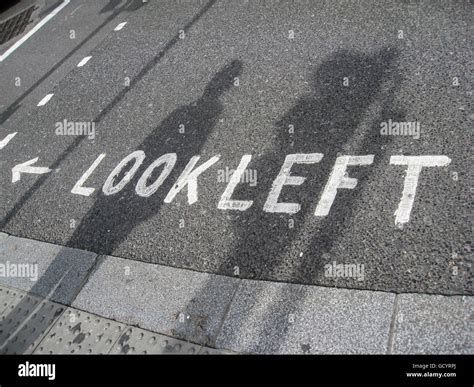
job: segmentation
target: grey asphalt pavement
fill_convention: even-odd
[[[470,32],[473,21],[471,4],[467,1],[185,1],[151,1],[143,6],[121,1],[73,1],[0,65],[2,118],[0,141],[13,132],[18,132],[0,151],[1,232],[119,257],[241,278],[385,291],[472,295],[471,153],[470,136],[473,122]],[[328,209],[326,189],[330,189],[343,156],[373,156],[368,165],[349,165],[344,176],[357,179],[357,186],[343,177],[326,217],[314,215],[319,203]],[[244,155],[252,155],[241,183],[236,185],[231,199],[252,202],[248,210],[220,209],[219,203],[230,181],[229,171],[236,169]],[[149,186],[161,175],[162,165],[140,180],[151,163],[165,154],[176,154],[176,163],[158,189],[146,197],[138,181]],[[423,166],[416,183],[412,169],[395,163],[391,156],[444,156],[444,166]],[[193,180],[172,198],[179,177],[195,156],[200,156],[196,168],[218,155],[219,159],[196,178],[196,198]],[[34,166],[52,169],[45,174],[21,173],[21,179],[12,183],[12,167],[38,157]],[[278,178],[287,155],[313,153],[313,157],[292,165],[290,174],[306,180]],[[64,135],[57,130],[66,122],[95,127],[90,136]],[[400,135],[380,130],[391,123],[411,123],[421,131]],[[105,154],[82,186],[95,189],[87,196],[72,189],[101,154]],[[278,203],[299,203],[292,214],[287,207],[267,205],[283,183]],[[333,274],[340,264],[357,268],[359,275]],[[109,176],[125,156],[142,150],[114,176]],[[17,75],[27,79],[24,88],[11,87]],[[36,106],[47,94],[54,94],[44,106]],[[68,36],[72,28],[79,38],[74,43]],[[80,68],[76,64],[90,55],[88,62]],[[116,24],[126,21],[126,26],[115,32]],[[314,154],[323,154],[318,163]]]

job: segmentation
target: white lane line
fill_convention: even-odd
[[[54,93],[50,93],[52,94],[47,94],[38,104],[37,106],[43,106],[47,103],[48,103],[51,98],[53,97]]]
[[[17,133],[18,132],[15,132],[8,135],[1,141],[0,142],[0,150],[4,148]]]
[[[77,67],[81,67],[85,65],[91,58],[91,56],[86,56],[88,57],[84,57],[78,64]]]
[[[114,31],[118,31],[122,29],[127,23],[128,22],[123,22],[119,24],[115,27]]]
[[[11,54],[36,32],[51,19],[67,5],[70,3],[70,0],[64,0],[62,4],[61,4],[49,14],[42,20],[22,38],[19,40],[2,55],[0,57],[0,63],[4,60]]]

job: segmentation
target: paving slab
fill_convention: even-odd
[[[112,354],[188,354],[190,355],[199,353],[202,347],[198,345],[159,334],[135,327],[127,327],[126,331],[121,336],[110,352]]]
[[[0,353],[5,354],[27,354],[32,353],[44,336],[51,328],[54,323],[65,310],[65,306],[49,301],[21,292],[19,296],[4,310],[0,316]]]
[[[403,294],[398,296],[398,309],[395,321],[393,348],[393,353],[404,354],[474,354],[474,297],[466,296],[448,296],[413,294]]]
[[[390,325],[393,312],[395,294],[388,293],[329,288],[254,281],[242,281],[236,294],[217,340],[216,347],[247,353],[304,353],[311,354],[324,353],[331,354],[354,353],[387,353]]]
[[[2,286],[0,286],[0,313],[2,313],[7,309],[9,305],[17,300],[22,297],[23,292],[10,288]]]
[[[77,310],[69,307],[39,344],[34,352],[36,354],[106,354],[111,350],[114,344],[122,334],[126,325],[110,320],[82,311]]]
[[[69,248],[34,240],[11,236],[7,238],[0,239],[0,267],[4,272],[0,271],[0,284],[17,288],[60,303],[69,304],[75,296],[85,280],[88,273],[94,265],[97,255],[83,250]]]
[[[156,265],[107,256],[103,258],[71,306],[135,326],[205,345],[212,343],[216,336],[226,309],[229,305],[239,280],[234,278],[225,277]]]

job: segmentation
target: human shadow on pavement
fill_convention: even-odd
[[[217,272],[232,275],[237,267],[240,278],[247,278],[311,284],[323,270],[332,247],[343,232],[347,220],[356,209],[367,179],[380,162],[381,146],[391,141],[390,136],[379,136],[379,122],[389,119],[403,121],[404,113],[395,107],[394,100],[400,81],[396,68],[397,50],[384,48],[374,53],[367,54],[344,50],[336,52],[315,69],[311,81],[312,93],[301,98],[276,124],[277,140],[274,149],[259,159],[252,160],[247,167],[258,171],[257,187],[239,183],[233,195],[233,200],[247,200],[251,197],[254,202],[251,208],[242,213],[235,212],[235,229],[239,241],[235,249],[221,264]],[[243,310],[232,315],[232,332],[227,325],[224,334],[227,342],[251,342],[246,350],[250,352],[278,352],[281,343],[275,338],[284,336],[290,325],[288,316],[293,313],[297,316],[299,307],[306,297],[306,289],[300,286],[292,295],[280,288],[271,297],[255,287],[253,296],[246,299],[245,311],[258,313],[259,339],[254,341],[246,335],[245,328],[256,323]],[[350,176],[359,179],[356,190],[339,190],[329,216],[317,219],[313,213],[338,155],[363,155],[376,154],[372,165],[348,169]],[[271,186],[281,167],[286,155],[298,153],[323,153],[323,159],[317,164],[293,165],[290,175],[308,177],[301,187],[284,186],[278,201],[301,203],[301,210],[295,214],[276,214],[262,211]],[[209,335],[208,326],[194,325],[182,330],[186,338],[199,337],[199,341],[214,346],[216,338]],[[368,124],[364,121],[375,103],[379,106],[376,115]],[[201,291],[202,297],[216,291],[211,280]],[[302,352],[312,351],[308,343],[301,343]],[[193,310],[191,304],[185,313],[192,316]],[[348,88],[343,85],[345,77],[349,82]],[[295,133],[289,134],[290,124]]]
[[[157,52],[141,69],[139,73],[130,80],[130,85],[122,89],[100,112],[92,121],[97,125],[116,107],[131,90],[138,85],[141,81],[165,56],[180,40],[178,31],[167,43],[164,47]],[[65,61],[113,19],[125,10],[136,10],[143,4],[138,0],[134,0],[132,8],[128,2],[121,7],[114,10],[103,23],[88,35],[78,46],[59,62],[46,74],[32,86],[4,111],[0,115],[0,124],[6,121],[17,109],[19,103]],[[15,216],[24,205],[48,179],[49,175],[45,174],[37,179],[33,186],[29,188],[15,204],[13,208],[0,220],[0,228],[3,229]],[[85,136],[79,136],[67,147],[49,167],[51,169],[55,169],[59,168],[61,164],[84,140]],[[191,20],[182,27],[182,31],[188,32],[206,13],[211,7],[215,4],[216,0],[209,0],[194,16]]]
[[[177,150],[177,160],[172,172],[163,184],[163,191],[167,193],[192,156],[199,155],[224,108],[219,98],[233,87],[235,77],[241,74],[243,63],[234,59],[214,75],[207,85],[201,97],[194,102],[176,109],[157,126],[143,141],[137,148],[145,153],[147,161],[156,159],[172,150]],[[146,162],[140,168],[133,179],[119,193],[109,196],[99,192],[93,205],[77,227],[66,246],[79,247],[104,255],[112,254],[117,246],[123,241],[136,226],[159,213],[164,201],[152,197],[138,197],[135,191],[136,181],[150,163]],[[67,262],[67,250],[63,249],[31,289],[30,293],[47,295],[50,300],[64,299],[64,292],[68,292],[68,298],[65,303],[72,304],[86,278],[78,278],[78,272],[75,262]],[[32,342],[43,333],[40,328],[29,333],[29,340],[23,342],[0,331],[0,352],[21,353],[28,349]],[[5,317],[4,322],[14,318],[18,313],[27,309],[27,303],[22,301]],[[159,167],[150,175],[148,184],[155,180],[163,168]],[[118,182],[132,166],[127,164],[117,179]],[[180,133],[179,128],[181,123],[186,123],[185,133]],[[34,313],[39,314],[46,312],[41,308]],[[93,268],[99,268],[100,259]],[[71,294],[71,286],[76,287]],[[25,321],[30,317],[26,314]]]
[[[242,62],[234,60],[219,71],[208,84],[202,96],[196,101],[188,105],[180,107],[170,114],[137,148],[145,153],[147,161],[153,161],[175,149],[178,157],[175,166],[160,188],[164,192],[168,192],[193,156],[199,155],[223,110],[223,106],[219,99],[222,94],[226,92],[233,86],[234,78],[240,75],[242,68]],[[157,200],[156,196],[144,197],[137,196],[134,183],[151,162],[145,162],[137,172],[133,181],[128,184],[118,194],[109,196],[99,193],[95,203],[74,232],[67,245],[86,249],[105,255],[112,253],[137,225],[157,214],[163,205],[163,200]],[[150,175],[148,184],[155,182],[162,170],[161,166]],[[117,176],[116,181],[120,181],[124,175],[131,167],[123,167],[122,173]],[[185,131],[182,135],[179,130],[181,124],[185,124]],[[200,160],[197,166],[205,162]]]
[[[382,84],[388,80],[396,55],[396,51],[383,49],[375,53],[367,55],[346,51],[339,51],[329,58],[316,69],[310,82],[313,89],[312,94],[302,97],[276,124],[277,139],[275,147],[270,153],[251,161],[247,168],[255,169],[258,175],[256,188],[246,184],[238,184],[232,199],[239,200],[254,199],[253,207],[241,214],[237,213],[236,230],[240,233],[238,246],[228,258],[227,267],[222,267],[221,272],[231,273],[233,267],[238,266],[243,277],[305,282],[310,283],[315,272],[321,270],[315,263],[315,256],[299,258],[278,269],[286,250],[299,235],[307,219],[315,222],[314,210],[338,155],[359,155],[380,153],[380,146],[390,141],[389,136],[382,137],[373,125],[365,134],[358,129],[373,102],[382,102],[381,115],[399,119],[400,114],[385,105],[393,101],[379,101]],[[295,214],[270,213],[262,211],[271,186],[279,172],[286,155],[298,153],[323,153],[323,158],[318,164],[294,164],[290,175],[307,177],[301,187],[284,186],[278,201],[301,203],[301,210]],[[329,250],[338,234],[339,227],[350,214],[356,204],[356,196],[363,188],[364,181],[381,158],[377,157],[371,166],[348,169],[349,174],[359,180],[356,190],[340,190],[329,216],[323,218],[318,226],[318,232],[323,231],[326,238],[319,238],[317,251]],[[291,270],[296,262],[306,262],[305,267],[313,266],[314,270],[304,276]],[[333,211],[339,203],[344,203],[344,211]],[[344,77],[349,79],[349,87],[343,85]],[[291,125],[294,133],[288,133]],[[306,238],[315,234],[311,231]]]

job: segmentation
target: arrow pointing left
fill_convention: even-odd
[[[39,174],[43,174],[47,173],[51,171],[52,170],[46,167],[36,167],[30,166],[38,161],[38,157],[33,159],[17,165],[12,168],[12,183],[14,183],[20,180],[21,178],[21,173]]]

